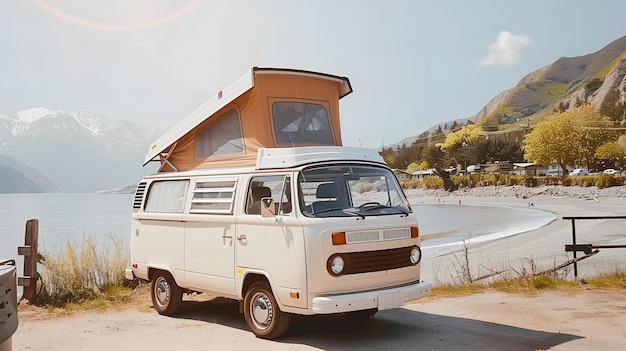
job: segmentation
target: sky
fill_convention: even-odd
[[[348,77],[355,92],[339,100],[343,145],[378,148],[421,133],[436,124],[473,116],[493,97],[516,84],[526,75],[563,57],[581,56],[597,51],[626,34],[624,23],[625,1],[538,0],[513,1],[461,0],[233,0],[223,1],[201,0],[0,0],[0,115],[10,115],[27,109],[40,108],[99,114],[109,119],[154,125],[165,132],[219,91],[242,76],[253,66],[301,69]]]

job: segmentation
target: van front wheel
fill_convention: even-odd
[[[172,276],[168,272],[160,271],[156,271],[151,281],[151,297],[154,308],[160,315],[174,315],[178,310],[182,301],[182,289],[178,287]]]
[[[244,302],[244,313],[246,322],[254,334],[258,337],[266,339],[275,339],[285,334],[289,326],[290,320],[290,315],[281,311],[278,306],[277,302],[271,291],[269,285],[265,282],[255,282],[248,290],[245,295]]]

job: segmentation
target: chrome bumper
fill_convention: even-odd
[[[312,301],[312,311],[319,314],[325,314],[338,313],[371,309],[385,310],[400,307],[410,301],[425,297],[431,294],[432,283],[427,282],[420,282],[411,285],[388,289],[368,292],[339,295],[314,297]]]

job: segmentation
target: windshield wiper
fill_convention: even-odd
[[[361,214],[356,212],[349,211],[348,212],[346,208],[327,208],[318,211],[314,211],[309,214],[316,216],[317,216],[322,213],[334,211],[341,211],[344,213],[350,214],[351,215],[360,217],[364,220],[365,216]]]
[[[405,216],[408,216],[409,212],[401,208],[397,207],[393,207],[385,205],[378,203],[366,203],[360,206],[360,207],[364,213],[372,210],[387,209],[394,209],[396,210]]]

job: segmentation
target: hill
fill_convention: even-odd
[[[17,193],[31,193],[54,192],[58,191],[57,187],[46,177],[42,174],[12,158],[7,156],[0,155],[0,194]]]
[[[488,102],[471,120],[483,126],[500,126],[519,122],[525,118],[529,124],[535,124],[555,110],[564,110],[571,109],[581,103],[589,103],[614,120],[622,120],[626,117],[624,113],[624,95],[626,87],[626,35],[594,53],[583,56],[570,58],[564,57],[560,58],[550,65],[543,67],[527,75],[515,86],[499,94]]]
[[[524,130],[533,126],[555,111],[563,111],[574,108],[583,103],[589,103],[613,120],[626,122],[626,35],[612,42],[596,52],[578,57],[562,57],[551,64],[536,70],[526,75],[513,87],[500,93],[487,102],[476,114],[468,119],[489,131],[506,130]],[[391,145],[393,149],[404,144],[409,147],[420,136],[413,136]],[[450,126],[454,121],[440,123],[419,135],[432,134],[433,130],[439,126]]]

